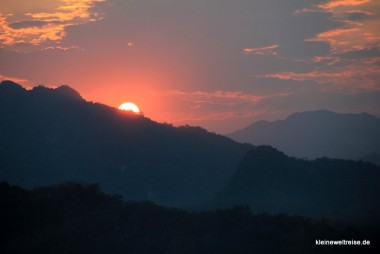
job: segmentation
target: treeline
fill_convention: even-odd
[[[232,253],[338,253],[375,253],[379,238],[379,227],[375,225],[370,226],[334,225],[328,222],[306,219],[302,217],[282,215],[253,215],[248,207],[240,206],[229,209],[205,212],[186,212],[181,210],[159,206],[146,202],[124,202],[120,197],[103,193],[96,184],[88,185],[73,183],[67,183],[54,186],[28,190],[2,182],[0,186],[0,253],[93,253],[126,253],[131,254],[158,253]],[[340,240],[369,240],[372,246],[316,246],[315,240]]]

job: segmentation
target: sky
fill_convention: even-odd
[[[244,127],[256,121],[282,119],[295,112],[324,109],[345,113],[366,112],[380,116],[380,1],[376,0],[233,0],[0,0],[0,80],[14,80],[29,89],[38,85],[56,87],[66,84],[78,91],[84,99],[117,107],[124,102],[131,101],[137,104],[144,115],[156,121],[170,123],[176,126],[185,124],[203,127],[210,131],[225,134]]]

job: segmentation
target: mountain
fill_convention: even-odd
[[[235,205],[250,205],[254,213],[262,212],[295,214],[310,217],[322,217],[341,220],[372,219],[377,218],[380,213],[380,167],[366,162],[324,158],[317,159],[312,161],[290,157],[270,146],[258,146],[249,151],[239,165],[238,170],[229,183],[221,192],[216,195],[212,203],[212,207],[227,207]]]
[[[284,254],[303,253],[345,253],[367,253],[377,253],[380,244],[379,225],[339,225],[339,227],[325,221],[310,220],[297,216],[275,215],[253,215],[247,207],[238,207],[210,212],[187,212],[177,209],[161,207],[147,202],[124,202],[117,197],[103,193],[97,185],[84,185],[69,183],[30,190],[0,182],[0,249],[2,254],[19,253],[41,253],[60,254],[64,253],[151,254],[207,254],[214,253],[223,254],[280,253]],[[370,245],[362,246],[316,246],[316,240],[333,240],[352,239],[369,241]]]
[[[208,132],[198,127],[185,126],[176,128],[170,125],[157,123],[144,116],[119,110],[105,105],[85,101],[75,90],[66,86],[52,89],[41,86],[28,90],[10,81],[3,81],[0,85],[0,180],[6,180],[13,184],[18,184],[24,187],[44,186],[69,181],[99,183],[106,192],[120,194],[127,200],[150,200],[159,204],[175,206],[190,206],[203,203],[224,187],[241,159],[248,150],[248,146],[237,143],[228,138]]]
[[[374,152],[369,154],[368,154],[362,157],[361,160],[365,161],[370,162],[376,165],[380,165],[380,153]]]
[[[359,114],[340,114],[324,110],[319,111],[311,111],[292,114],[287,119],[272,122],[262,121],[257,122],[243,129],[234,132],[227,136],[237,141],[250,143],[256,145],[270,145],[292,156],[312,158],[316,158],[324,156],[333,158],[354,159],[361,159],[369,154],[380,153],[380,119],[365,113]]]

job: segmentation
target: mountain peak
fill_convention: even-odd
[[[255,157],[262,159],[280,158],[282,159],[287,157],[284,153],[273,147],[269,145],[260,145],[258,146],[257,146],[252,149],[247,153],[246,158]]]
[[[292,156],[300,157],[315,158],[326,156],[334,158],[353,159],[359,159],[368,154],[375,152],[380,152],[379,148],[380,144],[379,140],[380,119],[377,118],[367,113],[338,113],[326,110],[318,110],[316,111],[310,111],[294,113],[284,120],[279,120],[271,122],[256,122],[243,129],[234,132],[229,135],[234,140],[255,145],[270,145]]]
[[[59,96],[57,97],[78,101],[84,101],[84,100],[78,92],[72,88],[66,85],[63,85],[59,87],[55,88],[51,88],[41,85],[34,87],[33,88],[33,89],[29,91],[20,85],[10,80],[5,80],[0,83],[0,92],[8,94],[13,94],[11,95],[18,94],[31,93],[40,96],[48,97],[55,96]]]
[[[3,91],[11,92],[16,93],[25,92],[25,89],[20,85],[10,80],[5,80],[0,83],[0,90]]]
[[[248,148],[225,137],[211,133],[198,127],[176,127],[155,122],[141,115],[127,114],[115,108],[98,103],[85,102],[75,90],[67,86],[52,88],[38,86],[19,95],[0,91],[0,114],[1,118],[0,145],[1,158],[0,163],[0,179],[9,179],[27,186],[40,186],[64,181],[87,182],[96,182],[101,184],[107,192],[121,195],[127,200],[148,200],[169,206],[193,206],[202,204],[224,186]]]
[[[79,93],[77,91],[70,87],[66,85],[62,85],[54,90],[56,94],[62,95],[62,96],[78,100],[83,100],[83,99]]]
[[[288,116],[286,120],[302,119],[309,118],[329,117],[333,117],[339,114],[336,113],[328,110],[317,110],[315,111],[310,111],[298,112],[294,113],[289,116]]]
[[[50,88],[43,86],[39,86],[35,87],[32,89],[32,93],[37,94],[43,96],[59,96],[57,97],[73,100],[80,101],[84,101],[84,100],[78,92],[70,87],[66,85],[63,85],[57,88]]]
[[[251,164],[260,165],[262,168],[266,165],[271,165],[274,163],[279,163],[283,165],[284,165],[289,158],[289,157],[282,152],[275,148],[271,146],[267,145],[261,145],[253,148],[249,151],[247,153],[241,162],[241,165],[253,165]]]
[[[360,218],[370,218],[372,212],[377,215],[380,208],[377,202],[380,189],[377,184],[380,178],[379,167],[368,163],[336,159],[327,159],[307,160],[290,157],[275,149],[268,146],[259,146],[249,151],[240,163],[235,174],[225,188],[215,196],[213,201],[214,207],[230,207],[240,204],[248,204],[255,213],[284,213],[319,218],[323,217],[335,220],[348,220]]]
[[[294,119],[301,120],[305,120],[309,119],[316,120],[321,119],[325,120],[329,119],[348,118],[364,118],[371,119],[375,118],[374,116],[365,112],[359,113],[339,113],[322,109],[324,110],[307,111],[294,113],[287,117],[286,120],[296,120]]]

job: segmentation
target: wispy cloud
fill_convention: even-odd
[[[380,57],[376,58],[368,58],[349,60],[339,60],[345,62],[335,66],[330,66],[323,68],[316,69],[310,72],[301,73],[291,72],[285,72],[261,75],[260,78],[274,78],[284,80],[289,80],[302,81],[311,80],[323,86],[323,90],[352,92],[367,91],[380,91]]]
[[[269,46],[254,48],[244,48],[243,50],[245,54],[263,55],[277,55],[276,49],[280,46],[276,44],[274,44]]]
[[[65,51],[70,50],[81,50],[83,51],[84,49],[77,46],[63,46],[57,45],[59,46],[51,46],[43,48],[42,50],[46,51],[47,50],[61,50]]]
[[[340,62],[340,57],[336,56],[317,56],[312,59],[312,61],[315,63],[324,63],[328,65],[329,66],[335,65],[335,64]]]
[[[264,115],[269,111],[266,109],[261,109],[257,110],[252,110],[248,112],[231,111],[217,112],[210,112],[202,114],[186,113],[180,118],[174,119],[170,121],[172,123],[178,125],[186,124],[190,122],[194,123],[195,122],[214,121],[218,122],[226,120],[235,119],[254,119],[255,117]]]
[[[380,30],[377,28],[380,21],[380,2],[371,0],[334,0],[315,6],[315,10],[331,13],[333,21],[340,22],[341,26],[337,28],[328,31],[322,32],[313,37],[305,40],[308,41],[326,42],[330,45],[332,53],[343,53],[349,51],[375,47],[380,48]]]
[[[331,0],[333,1],[329,1],[326,3],[318,5],[319,8],[330,10],[338,7],[345,6],[354,6],[361,5],[372,1],[370,0]]]
[[[220,105],[231,106],[243,103],[246,103],[254,105],[266,99],[281,96],[286,96],[290,93],[281,93],[273,95],[255,95],[238,91],[216,91],[212,92],[204,91],[195,91],[191,92],[177,91],[172,91],[168,94],[172,96],[176,96],[184,100],[191,101],[195,103],[211,104]]]
[[[358,20],[362,20],[370,18],[375,16],[374,13],[368,11],[356,10],[351,10],[346,12],[346,15],[348,19],[353,21]]]
[[[46,11],[40,12],[24,11],[16,16],[11,13],[0,13],[0,47],[5,49],[16,50],[24,49],[28,46],[38,46],[43,45],[44,47],[59,44],[66,35],[65,28],[68,26],[79,25],[100,19],[101,18],[101,14],[95,11],[93,8],[96,3],[106,1],[104,0],[56,0],[58,5],[53,8],[47,8]],[[17,11],[17,7],[15,7],[15,12]]]
[[[297,15],[301,14],[306,15],[310,12],[319,12],[328,13],[331,20],[337,24],[334,28],[321,32],[310,38],[305,39],[306,42],[323,42],[330,46],[329,54],[314,56],[309,63],[309,71],[305,72],[300,72],[295,70],[291,71],[276,72],[257,76],[261,78],[273,78],[283,80],[306,81],[313,81],[320,85],[323,90],[344,92],[347,93],[363,91],[380,91],[380,31],[378,28],[380,21],[380,2],[372,0],[331,0],[324,3],[307,8],[301,9],[294,12]],[[371,52],[364,57],[358,57],[366,52]],[[346,55],[352,55],[352,58],[347,58]]]
[[[6,75],[0,74],[0,81],[9,80],[10,80],[16,83],[21,84],[28,87],[30,86],[29,82],[30,83],[27,79],[13,76],[8,76]]]
[[[172,91],[165,93],[165,95],[171,97],[171,100],[179,100],[181,105],[187,105],[187,107],[181,109],[181,114],[174,117],[169,121],[175,124],[180,124],[202,122],[216,123],[218,122],[229,121],[233,119],[236,121],[249,121],[256,117],[264,115],[268,112],[268,108],[260,106],[261,103],[267,100],[274,99],[277,97],[285,97],[290,95],[293,93],[282,93],[266,95],[259,95],[251,94],[239,91],[193,91],[189,92],[183,91]]]

